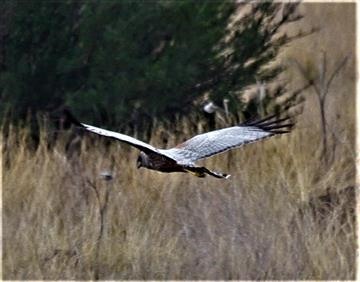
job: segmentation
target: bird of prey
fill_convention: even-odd
[[[229,174],[212,171],[202,166],[197,166],[194,162],[215,155],[240,146],[273,136],[289,132],[294,124],[290,121],[290,117],[278,118],[278,115],[273,115],[257,121],[251,120],[236,126],[229,127],[197,135],[186,141],[170,149],[159,149],[130,136],[100,128],[80,122],[66,109],[65,113],[70,122],[90,132],[126,143],[140,150],[139,156],[137,160],[137,168],[143,167],[149,169],[167,173],[178,172],[191,173],[198,177],[205,177],[207,174],[217,178],[230,178]]]

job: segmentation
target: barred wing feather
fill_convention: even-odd
[[[289,117],[273,121],[269,121],[276,116],[272,116],[256,122],[248,122],[241,125],[217,130],[198,135],[173,148],[166,150],[159,150],[165,155],[171,158],[176,159],[178,163],[187,164],[191,164],[200,159],[206,158],[219,153],[250,143],[278,134],[287,133],[293,125],[292,123],[286,123],[289,119]]]

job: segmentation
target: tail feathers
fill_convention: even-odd
[[[228,179],[232,176],[230,174],[220,173],[208,170],[207,171],[208,174],[213,176],[217,178],[221,178]]]
[[[202,177],[202,178],[206,176],[206,174],[210,175],[216,178],[222,179],[226,179],[230,178],[231,175],[229,174],[221,173],[213,171],[210,170],[205,167],[190,167],[184,170],[188,172],[189,172],[198,177]]]
[[[184,169],[186,173],[187,172],[190,173],[195,176],[201,178],[202,178],[206,177],[206,173],[202,171],[197,169],[192,168],[190,169]]]

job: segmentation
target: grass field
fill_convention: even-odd
[[[353,189],[355,180],[353,120],[346,122],[347,126],[336,145],[334,162],[326,167],[320,160],[321,149],[319,131],[316,126],[304,126],[301,118],[292,134],[273,138],[220,155],[205,161],[207,167],[232,174],[231,180],[221,180],[209,177],[203,179],[187,174],[165,174],[136,168],[137,151],[117,142],[105,147],[102,139],[84,136],[78,151],[71,156],[67,155],[65,148],[70,132],[64,132],[53,147],[48,147],[47,131],[42,130],[39,146],[35,149],[28,145],[29,136],[26,128],[11,127],[4,141],[3,164],[3,280],[122,279],[277,279],[312,279],[355,279],[355,242],[354,195],[343,192]],[[168,147],[196,133],[188,127],[189,120],[184,120],[177,125],[177,131],[183,133],[170,140]],[[150,141],[153,145],[161,145],[161,135],[168,129],[158,126]],[[102,170],[112,170],[114,177],[111,181],[104,180],[99,175]]]
[[[207,159],[204,163],[209,169],[232,174],[230,180],[221,180],[209,177],[202,179],[186,174],[165,174],[136,168],[137,151],[119,143],[104,144],[104,140],[86,134],[71,155],[66,148],[71,135],[71,131],[61,133],[56,143],[50,146],[49,132],[42,127],[38,148],[31,145],[28,126],[8,128],[2,140],[2,187],[2,279],[7,280],[78,280],[173,279],[301,280],[355,280],[356,231],[354,206],[355,164],[355,118],[354,99],[356,75],[355,68],[355,4],[306,4],[301,6],[306,18],[291,30],[296,33],[298,26],[308,25],[321,28],[318,32],[294,42],[282,54],[284,62],[293,57],[304,65],[312,65],[314,71],[318,70],[321,52],[326,51],[329,59],[328,72],[332,71],[337,62],[350,53],[348,64],[334,81],[326,108],[329,125],[330,150],[335,155],[327,166],[320,158],[322,152],[317,103],[311,89],[304,94],[307,100],[303,116],[299,117],[296,128],[291,134],[273,138]],[[154,146],[163,146],[163,137],[170,131],[168,148],[203,130],[200,124],[192,124],[192,119],[184,119],[176,125],[157,125],[150,141]],[[295,67],[288,74],[294,89],[304,84],[303,78]],[[114,177],[110,182],[100,178],[102,170],[111,170]]]

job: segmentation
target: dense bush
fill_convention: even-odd
[[[270,3],[237,4],[229,1],[158,1],[149,3],[137,1],[89,1],[85,2],[73,1],[6,1],[1,4],[4,16],[0,23],[2,27],[0,36],[3,44],[0,74],[1,113],[10,112],[13,119],[24,119],[29,111],[33,114],[39,111],[51,111],[63,105],[69,105],[81,119],[100,124],[126,126],[160,118],[170,119],[189,112],[192,108],[195,100],[207,93],[216,101],[221,101],[224,96],[235,101],[234,107],[241,106],[238,99],[245,87],[260,81],[272,81],[282,70],[280,65],[264,68],[275,59],[281,47],[292,39],[284,35],[279,37],[279,30],[283,25],[301,18],[296,13],[297,4],[286,5]],[[234,15],[244,14],[239,20],[235,20]]]

